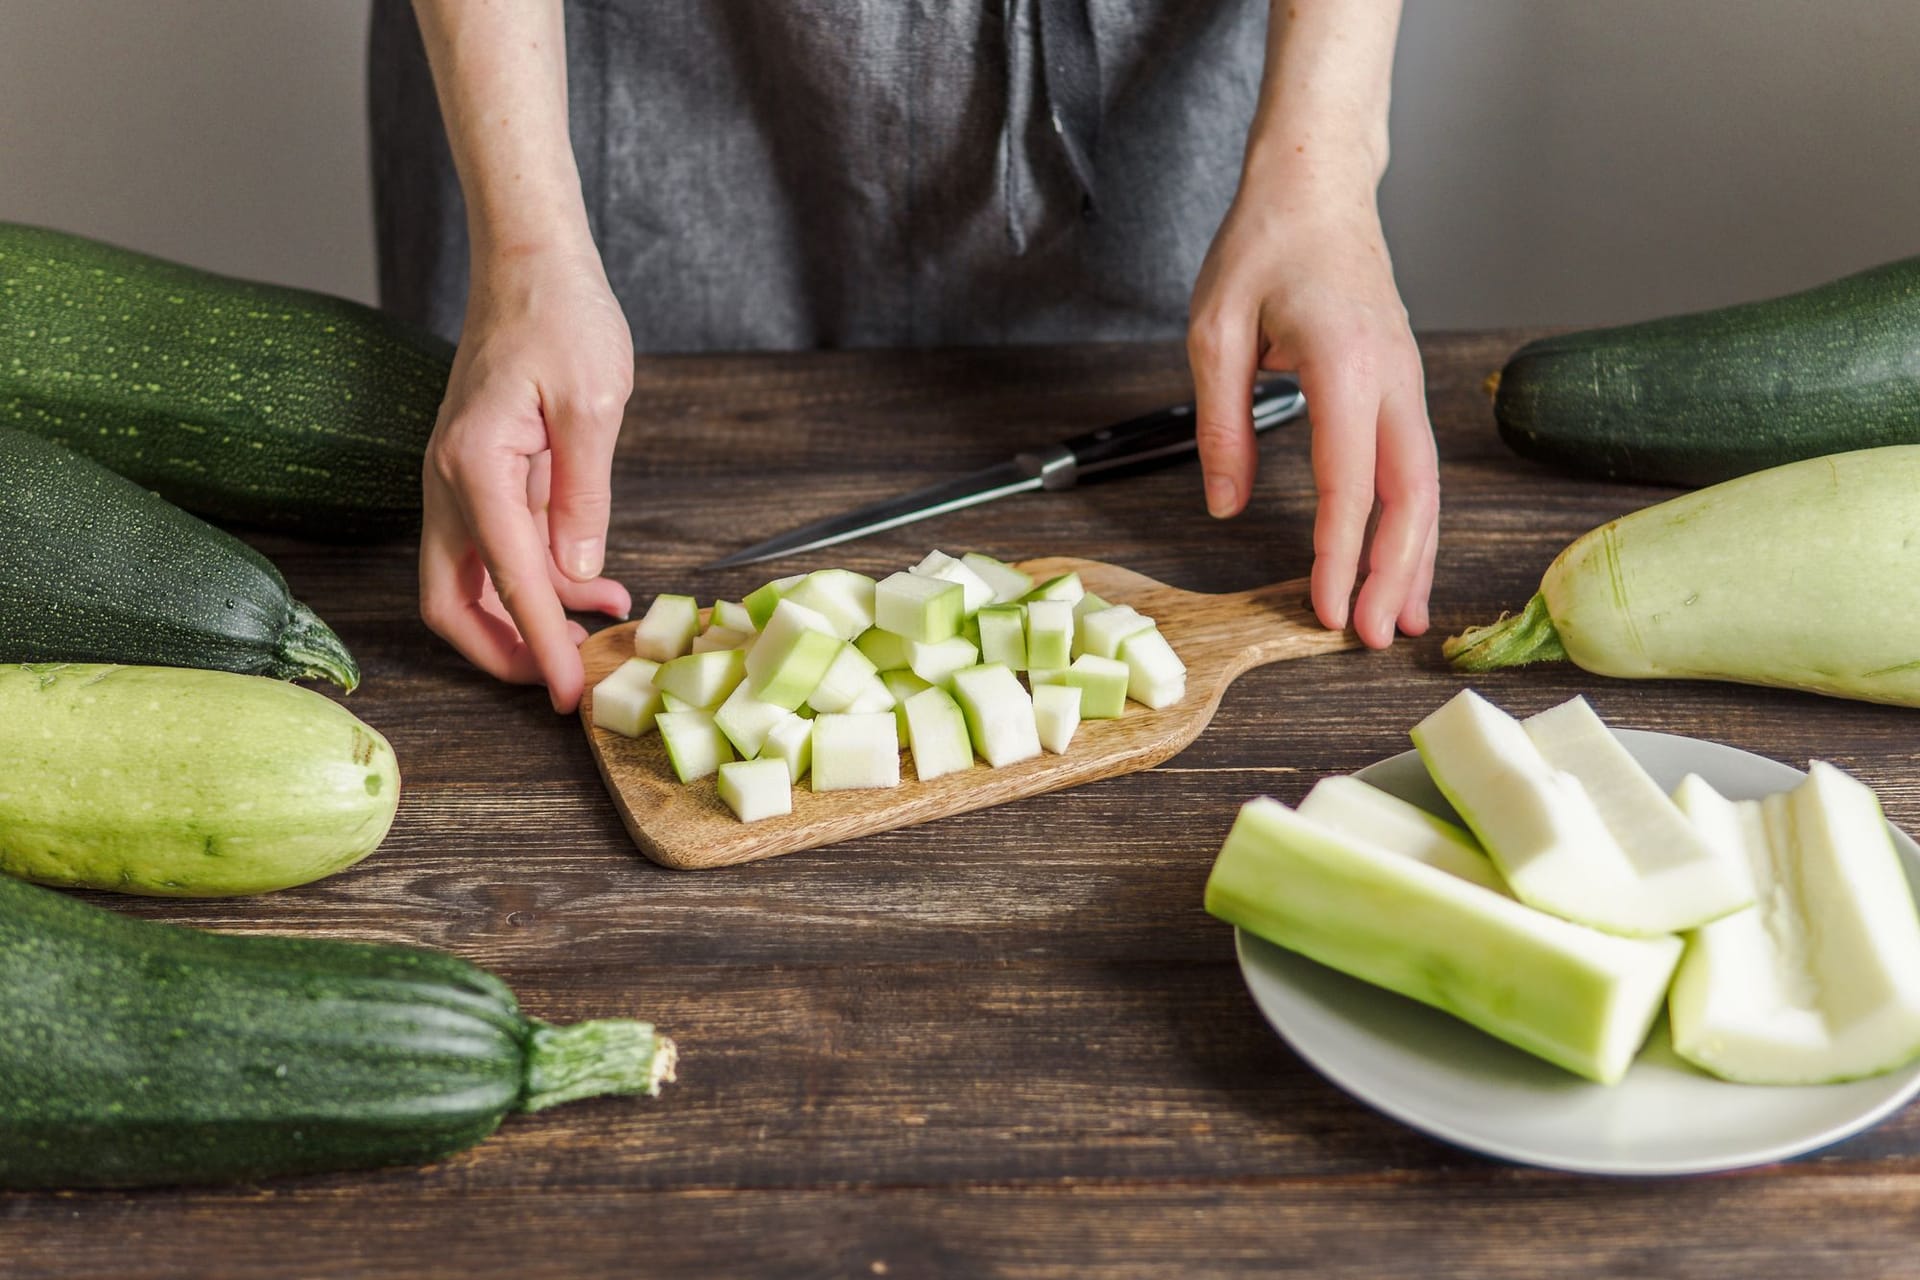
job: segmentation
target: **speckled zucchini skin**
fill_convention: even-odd
[[[278,569],[253,549],[79,454],[27,433],[0,426],[0,661],[96,661],[196,667],[281,678],[322,677],[351,690],[358,682],[358,668],[336,636],[308,609],[293,599]]]
[[[447,954],[324,940],[210,934],[119,916],[62,895],[0,877],[0,989],[6,992],[8,1032],[0,1038],[0,1187],[68,1187],[231,1182],[260,1176],[426,1162],[480,1141],[522,1100],[533,1023],[519,1014],[513,994],[494,977]]]
[[[263,678],[192,669],[84,664],[0,665],[0,871],[42,883],[163,896],[220,896],[257,893],[303,884],[349,867],[380,845],[396,813],[400,781],[393,750],[383,737],[338,704],[312,690]]]
[[[453,350],[437,337],[360,304],[308,291],[254,283],[208,273],[63,233],[0,222],[0,422],[42,435],[88,455],[189,510],[218,518],[338,539],[374,538],[404,532],[419,522],[422,458],[448,378]]]
[[[1494,409],[1501,437],[1519,454],[1588,476],[1684,486],[1705,485],[1807,457],[1920,441],[1920,258],[1911,258],[1780,298],[1611,328],[1569,333],[1532,342],[1515,354],[1500,374]]]

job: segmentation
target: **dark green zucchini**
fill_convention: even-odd
[[[1689,486],[1709,484],[1803,458],[1894,444],[1920,443],[1920,258],[1911,258],[1779,298],[1617,327],[1570,333],[1530,343],[1516,353],[1499,375],[1494,409],[1501,437],[1519,454],[1590,476]]]
[[[212,517],[341,540],[403,533],[419,521],[422,458],[451,369],[452,348],[435,336],[364,306],[323,294],[232,279],[58,232],[0,222],[0,424],[15,425],[83,452],[189,510]]]
[[[0,1188],[47,1188],[226,1183],[276,1175],[423,1163],[460,1150],[490,1135],[506,1114],[607,1093],[653,1093],[673,1075],[674,1047],[648,1024],[618,1019],[555,1027],[520,1013],[513,993],[495,977],[448,954],[410,948],[274,936],[224,936],[119,916],[45,889],[0,877],[0,989],[6,992],[7,1033],[0,1036]]]
[[[0,662],[95,662],[194,667],[283,678],[320,678],[352,691],[360,679],[357,665],[337,636],[306,606],[293,599],[280,572],[254,549],[86,458],[39,437],[0,426]]]

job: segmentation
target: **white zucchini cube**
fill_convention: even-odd
[[[699,712],[710,715],[709,711],[663,690],[661,694],[663,711],[672,713]]]
[[[747,651],[745,669],[755,697],[790,709],[799,707],[810,696],[845,645],[825,616],[785,598],[776,604],[760,634]]]
[[[923,643],[936,643],[958,635],[966,615],[964,590],[958,582],[898,571],[877,584],[875,605],[877,626],[907,640]]]
[[[883,673],[908,669],[911,662],[910,646],[911,642],[896,634],[874,627],[861,634],[856,641],[857,646],[874,664],[877,670]]]
[[[742,602],[754,630],[763,628],[779,602],[796,586],[805,580],[807,574],[796,574],[777,579],[764,585],[747,595]]]
[[[1159,709],[1181,700],[1185,693],[1187,669],[1156,627],[1130,634],[1121,642],[1117,656],[1129,669],[1128,696],[1152,709]]]
[[[1140,614],[1130,606],[1120,605],[1086,614],[1080,620],[1076,653],[1087,653],[1106,658],[1118,658],[1120,645],[1130,636],[1154,628],[1154,620]]]
[[[1026,611],[1019,606],[995,604],[982,609],[976,617],[979,630],[981,662],[998,663],[1018,672],[1027,669]]]
[[[635,656],[663,663],[688,653],[699,627],[699,608],[693,596],[662,594],[654,599],[633,632]]]
[[[712,708],[720,704],[745,678],[745,653],[737,648],[688,654],[662,664],[654,679],[657,688],[699,708]]]
[[[810,770],[813,721],[796,713],[789,713],[788,718],[779,722],[769,729],[762,743],[760,758],[778,758],[785,762],[790,777],[796,783]]]
[[[1085,596],[1085,589],[1076,571],[1053,577],[1035,588],[1023,599],[1028,602],[1035,600],[1062,600],[1076,604]]]
[[[750,644],[755,637],[752,631],[740,631],[722,626],[711,626],[693,640],[690,652],[695,654],[714,651],[741,649]]]
[[[662,696],[651,680],[660,665],[650,660],[635,658],[625,662],[594,687],[592,702],[592,721],[595,726],[632,738],[638,738],[653,728],[655,717],[662,708]]]
[[[847,710],[853,703],[877,678],[875,665],[862,651],[852,644],[845,644],[807,698],[807,704],[817,712],[839,712]]]
[[[1120,717],[1124,712],[1131,672],[1126,664],[1117,659],[1103,658],[1090,654],[1083,654],[1074,660],[1063,677],[1066,683],[1082,690],[1081,719],[1107,719]]]
[[[726,762],[718,767],[717,791],[720,798],[744,823],[792,813],[792,782],[785,760],[776,758]]]
[[[1089,591],[1083,591],[1082,595],[1074,602],[1074,611],[1077,627],[1089,614],[1114,607],[1101,597]]]
[[[893,712],[898,702],[890,688],[876,675],[870,676],[845,710],[850,714],[859,714],[879,712]]]
[[[717,726],[712,716],[702,711],[664,712],[656,716],[656,725],[679,782],[688,783],[715,773],[720,765],[736,758],[731,744]]]
[[[904,705],[912,696],[932,686],[929,682],[908,671],[887,671],[880,675],[882,683],[894,700],[894,708],[900,744],[903,749],[909,745],[909,734]]]
[[[811,789],[816,792],[837,790],[893,787],[899,785],[899,749],[894,717],[889,710],[875,713],[832,713],[819,715],[813,722]]]
[[[928,686],[905,701],[902,706],[917,779],[924,782],[943,775],[972,768],[974,753],[965,715],[951,695],[939,687]]]
[[[1063,600],[1032,601],[1026,606],[1027,622],[1026,648],[1028,661],[1032,666],[1044,669],[1055,669],[1067,666],[1071,662],[1075,625],[1071,603]]]
[[[828,619],[839,639],[852,641],[875,624],[876,582],[871,577],[843,569],[827,569],[813,572],[787,593],[786,600],[811,609]]]
[[[1080,721],[1081,689],[1063,684],[1043,684],[1032,688],[1032,699],[1037,732],[1041,744],[1047,751],[1063,754],[1068,748]]]
[[[715,722],[741,757],[749,760],[760,754],[767,732],[793,715],[792,711],[753,697],[750,684],[742,681],[714,713]]]
[[[711,612],[709,629],[720,627],[736,632],[750,635],[759,629],[759,624],[754,621],[750,611],[744,603],[722,600],[715,603]]]
[[[910,571],[913,575],[956,583],[961,586],[963,593],[963,609],[965,616],[970,617],[995,600],[995,589],[977,573],[959,560],[935,549]]]
[[[1069,667],[1039,669],[1031,668],[1026,672],[1027,680],[1030,688],[1037,688],[1044,685],[1067,683],[1066,677]]]
[[[979,650],[973,643],[959,636],[931,644],[912,643],[909,648],[909,669],[916,675],[932,684],[945,685],[954,672],[979,663]]]
[[[954,699],[962,707],[975,750],[994,767],[1001,767],[1042,754],[1031,696],[1012,672],[1002,665],[982,665],[955,672],[951,683]]]
[[[993,603],[1007,603],[1019,600],[1033,589],[1033,581],[1029,575],[992,557],[976,552],[968,552],[961,557],[961,563],[988,584],[994,591]]]

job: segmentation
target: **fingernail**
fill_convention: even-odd
[[[565,568],[569,576],[581,581],[591,580],[599,575],[603,566],[604,554],[604,542],[600,539],[590,539],[575,544],[568,552]]]
[[[1210,514],[1218,519],[1232,515],[1237,506],[1238,494],[1236,485],[1230,477],[1217,474],[1207,478],[1205,485],[1206,500]]]

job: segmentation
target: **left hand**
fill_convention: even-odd
[[[1188,344],[1198,403],[1197,430],[1208,508],[1215,517],[1235,516],[1249,500],[1257,461],[1249,404],[1257,370],[1296,372],[1305,394],[1312,428],[1312,460],[1318,497],[1311,596],[1316,614],[1328,628],[1345,627],[1377,493],[1380,515],[1372,537],[1365,580],[1352,607],[1352,626],[1368,647],[1385,648],[1397,630],[1415,636],[1426,630],[1438,534],[1437,456],[1425,405],[1421,360],[1392,273],[1370,186],[1346,185],[1334,190],[1293,189],[1283,201],[1244,186],[1213,242],[1194,289]]]

